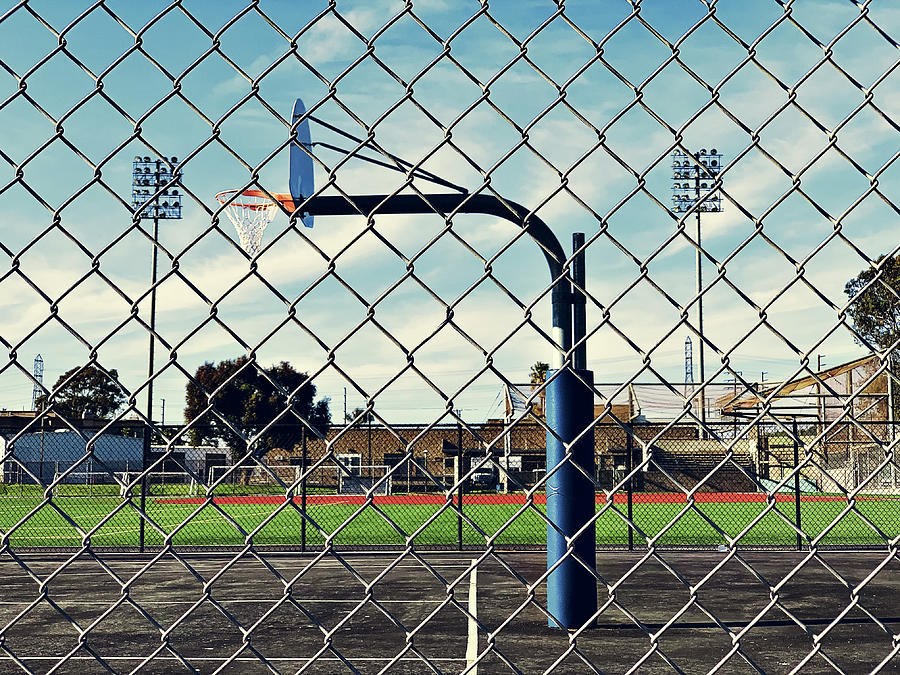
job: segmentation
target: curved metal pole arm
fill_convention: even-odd
[[[594,485],[588,477],[594,474],[594,456],[593,433],[583,434],[593,420],[592,374],[584,369],[576,373],[568,368],[556,373],[546,387],[547,448],[547,544],[548,566],[547,594],[550,626],[573,630],[582,626],[597,612],[597,594],[594,526],[590,524],[595,509]],[[552,337],[557,346],[552,365],[555,370],[561,370],[571,350],[573,318],[570,285],[564,276],[566,256],[558,239],[542,220],[518,204],[489,195],[443,194],[384,195],[312,197],[302,204],[302,210],[311,215],[354,215],[433,213],[476,213],[496,216],[517,224],[540,246],[549,267],[552,285]]]
[[[311,215],[358,215],[436,213],[443,215],[454,212],[491,215],[505,219],[523,228],[541,249],[549,268],[551,280],[554,284],[551,293],[553,338],[556,342],[559,350],[554,356],[552,367],[558,368],[563,365],[564,355],[570,351],[572,344],[572,331],[571,296],[568,282],[563,279],[566,256],[560,242],[543,220],[518,203],[500,199],[494,195],[434,193],[421,196],[416,194],[339,196],[321,196],[309,198],[302,205],[303,213]]]

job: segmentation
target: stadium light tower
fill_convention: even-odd
[[[146,156],[135,156],[133,163],[132,204],[135,211],[134,217],[136,221],[148,218],[153,219],[152,244],[150,311],[149,324],[150,329],[148,359],[147,408],[147,419],[152,424],[153,410],[153,385],[155,334],[156,295],[159,225],[159,219],[182,219],[182,196],[177,187],[181,179],[181,173],[177,168],[178,161],[176,157],[159,159]],[[147,467],[151,451],[151,441],[150,424],[144,429],[142,470]],[[142,517],[139,524],[139,550],[143,553],[145,544],[145,523]],[[141,500],[140,507],[143,513],[146,506],[147,481],[145,476],[141,482]]]
[[[672,211],[676,213],[688,213],[692,211],[696,214],[696,246],[697,327],[699,335],[699,377],[701,389],[699,408],[701,425],[705,424],[706,418],[705,394],[701,392],[705,382],[705,341],[703,335],[702,257],[701,250],[701,212],[723,212],[720,191],[715,187],[722,165],[722,155],[714,148],[708,151],[704,147],[694,156],[677,149],[672,152]]]
[[[159,226],[159,219],[182,219],[182,196],[176,186],[181,178],[181,173],[176,168],[178,161],[176,157],[159,159],[146,156],[135,156],[133,164],[132,205],[135,210],[135,218],[139,220],[149,218],[153,219],[151,275],[150,314],[149,320],[150,330],[148,364],[148,390],[147,418],[152,421],[153,405],[152,393],[154,364],[156,295]]]

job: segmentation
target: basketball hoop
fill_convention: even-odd
[[[271,195],[258,190],[247,190],[231,189],[219,193],[215,196],[219,203],[224,205],[224,212],[236,228],[242,248],[251,256],[258,254],[264,230],[278,212],[278,205],[279,201],[289,212],[295,211],[291,195],[275,194]]]

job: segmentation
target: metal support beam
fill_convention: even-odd
[[[585,334],[586,336],[586,298],[583,290],[586,286],[585,255],[583,249],[585,241],[585,234],[576,231],[573,235],[572,285],[573,329],[574,360],[573,365],[576,370],[583,370],[587,369]]]
[[[572,346],[572,329],[571,296],[568,282],[563,278],[566,256],[560,242],[549,228],[538,216],[519,204],[490,195],[437,193],[421,195],[413,194],[391,195],[333,196],[312,197],[298,205],[303,213],[315,216],[330,215],[356,215],[437,213],[444,216],[456,213],[473,213],[491,215],[506,219],[524,229],[541,249],[548,265],[552,282],[551,299],[552,311],[551,336],[557,346],[550,366],[560,368]]]

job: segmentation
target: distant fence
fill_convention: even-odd
[[[0,490],[8,520],[22,509],[41,507],[49,517],[4,524],[12,547],[77,546],[84,535],[59,512],[76,523],[101,521],[125,502],[142,503],[153,524],[142,531],[138,519],[119,515],[115,527],[100,527],[91,535],[94,544],[123,550],[160,545],[189,510],[200,512],[214,504],[218,511],[209,523],[177,530],[172,543],[186,548],[231,547],[249,540],[264,547],[309,550],[329,545],[345,548],[482,548],[488,544],[510,549],[545,546],[545,449],[538,443],[544,431],[540,418],[527,423],[426,426],[337,426],[320,439],[298,427],[281,427],[247,446],[192,445],[153,439],[145,460],[142,439],[127,425],[98,435],[94,429],[25,433],[8,430]],[[708,424],[702,438],[696,425],[598,424],[594,428],[598,548],[661,546],[705,548],[730,542],[752,547],[880,547],[900,533],[900,471],[887,459],[897,426],[876,422],[831,425],[774,422],[736,429],[734,424]]]

